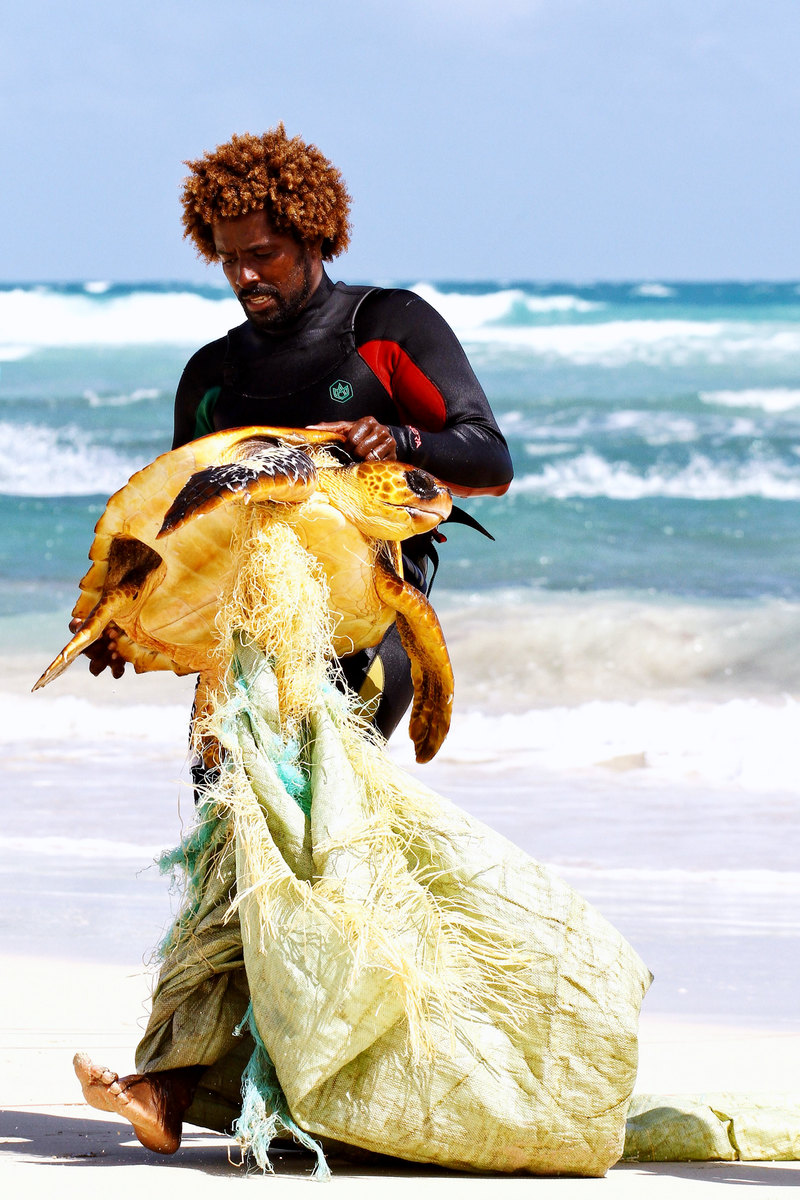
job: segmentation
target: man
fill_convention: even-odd
[[[185,233],[208,262],[218,261],[245,312],[247,321],[193,355],[184,372],[176,395],[174,448],[212,431],[251,425],[329,428],[344,434],[344,451],[354,459],[399,460],[430,471],[459,495],[503,494],[513,476],[510,457],[485,396],[455,336],[436,311],[411,292],[333,285],[322,266],[348,247],[350,199],[338,170],[313,146],[287,137],[281,125],[262,136],[240,135],[192,163],[182,193]],[[178,1149],[182,1119],[204,1067],[190,1065],[121,1078],[77,1055],[76,1069],[89,1104],[128,1116],[142,1144],[166,1154]],[[408,662],[393,626],[376,652],[352,656],[341,665],[348,683],[362,694],[380,697],[374,722],[386,737],[393,731],[413,695]],[[434,556],[429,536],[405,543],[405,573],[418,586],[426,590],[428,563]],[[111,630],[88,651],[94,675],[109,665],[116,677],[125,669]]]

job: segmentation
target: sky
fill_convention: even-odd
[[[349,280],[456,280],[799,279],[800,0],[348,0],[125,0],[24,0],[3,18],[0,141],[3,281],[156,280],[217,281],[218,269],[204,266],[181,236],[178,196],[184,161],[243,131],[258,133],[280,122],[316,145],[340,167],[354,198],[352,249],[334,265],[333,275]]]

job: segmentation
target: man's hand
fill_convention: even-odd
[[[328,430],[342,434],[345,438],[344,448],[357,458],[371,461],[382,460],[395,461],[397,457],[396,443],[388,428],[380,423],[372,416],[366,416],[354,422],[341,421],[320,423],[309,427],[315,429]]]
[[[97,676],[108,667],[115,679],[121,678],[124,672],[126,661],[119,653],[116,640],[120,632],[116,625],[110,623],[99,637],[85,649],[82,653],[89,658],[89,670],[92,675]],[[80,630],[84,622],[77,618],[73,618],[69,625],[70,633],[75,634]]]

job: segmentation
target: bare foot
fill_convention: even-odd
[[[185,1072],[175,1071],[120,1077],[109,1069],[95,1065],[85,1053],[77,1053],[72,1061],[87,1103],[100,1110],[117,1113],[130,1122],[140,1143],[149,1149],[164,1154],[174,1154],[180,1146],[183,1114],[191,1102],[194,1088],[183,1076]],[[194,1070],[190,1068],[188,1074],[193,1076]]]

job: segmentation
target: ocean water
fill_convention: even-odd
[[[432,599],[443,621],[455,666],[456,706],[452,731],[424,778],[564,874],[629,935],[657,975],[655,1010],[729,1015],[738,1019],[790,1019],[797,987],[791,952],[800,931],[800,874],[796,867],[800,624],[800,284],[439,284],[405,281],[443,312],[467,350],[511,447],[517,477],[507,495],[466,504],[495,535],[494,544],[461,527],[450,529]],[[97,517],[110,493],[170,444],[174,387],[191,352],[240,321],[241,309],[223,288],[165,284],[130,286],[97,281],[67,286],[0,287],[0,740],[14,804],[0,840],[3,945],[24,952],[31,927],[41,951],[129,959],[158,938],[169,911],[151,859],[192,816],[184,751],[190,680],[90,678],[81,662],[42,694],[27,689],[62,645]],[[392,752],[410,767],[411,747],[399,729]]]
[[[643,754],[650,767],[665,771],[697,770],[700,757],[674,703],[696,701],[704,741],[723,739],[733,755],[705,753],[709,777],[758,778],[768,754],[770,779],[783,787],[797,769],[778,732],[792,729],[800,668],[800,284],[436,284],[406,281],[444,314],[467,350],[511,447],[517,477],[506,497],[477,499],[466,505],[496,536],[494,544],[459,526],[449,532],[434,593],[456,661],[459,711],[494,722],[492,744],[517,739],[528,754],[541,741],[546,757],[583,763],[602,730],[608,755]],[[0,594],[0,651],[48,655],[59,648],[97,518],[109,493],[170,444],[174,388],[189,353],[240,320],[241,308],[223,287],[161,284],[132,286],[96,281],[72,285],[0,288],[0,515],[3,531]],[[762,723],[769,732],[743,757],[740,737]]]

